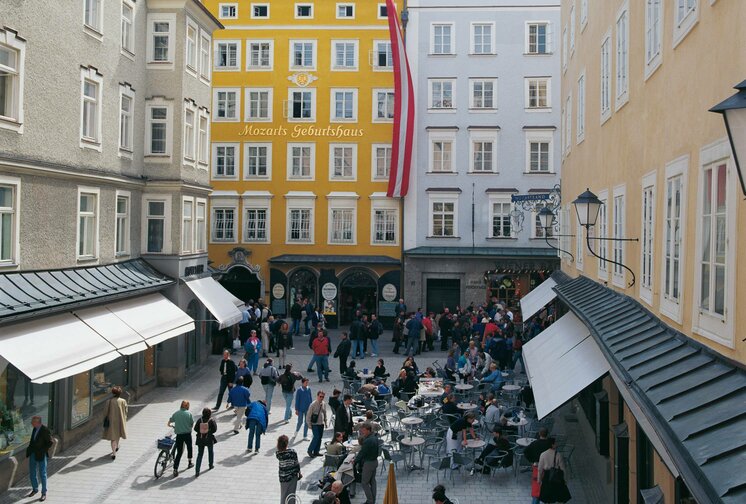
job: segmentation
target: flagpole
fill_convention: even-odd
[[[405,277],[404,234],[405,223],[404,212],[404,197],[400,197],[400,217],[401,221],[400,234],[400,260],[401,264],[400,273],[400,297],[406,300],[405,293]],[[403,15],[402,18],[402,23],[403,33],[402,37],[406,48],[406,41],[407,33],[406,28],[408,17]],[[403,0],[402,9],[403,14],[406,12],[407,6],[407,0]]]

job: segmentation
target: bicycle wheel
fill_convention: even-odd
[[[165,471],[167,467],[169,462],[170,456],[168,451],[162,450],[159,454],[154,467],[154,475],[156,479],[161,477]]]

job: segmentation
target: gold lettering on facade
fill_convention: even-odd
[[[364,130],[359,128],[346,128],[341,125],[333,126],[319,127],[311,125],[296,124],[290,132],[285,126],[269,127],[258,127],[252,124],[247,124],[238,134],[238,136],[247,137],[264,137],[269,136],[278,137],[289,136],[293,139],[300,139],[308,137],[326,137],[339,139],[344,138],[356,138],[364,136]]]

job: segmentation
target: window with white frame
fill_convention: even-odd
[[[392,148],[390,144],[373,144],[372,149],[372,165],[373,167],[372,180],[388,180],[390,172],[390,168],[392,152]]]
[[[306,40],[290,40],[291,54],[290,69],[315,69],[316,65],[316,41]]]
[[[272,143],[253,143],[244,143],[244,179],[261,178],[269,178],[271,167]]]
[[[526,164],[525,171],[528,173],[554,173],[554,168],[552,163],[553,157],[552,152],[553,130],[526,130]]]
[[[455,53],[454,47],[453,30],[454,28],[452,23],[433,23],[431,26],[431,44],[430,53],[433,55],[451,55]]]
[[[18,203],[20,179],[2,177],[0,180],[0,265],[6,266],[17,262],[18,226],[18,212],[19,208]]]
[[[216,42],[215,57],[215,68],[218,70],[239,70],[240,52],[240,46],[241,42],[236,40],[230,41],[225,41],[221,40]]]
[[[530,22],[526,24],[526,54],[547,54],[551,53],[551,43],[550,24],[547,20],[540,22]]]
[[[171,212],[170,208],[171,204],[170,196],[148,196],[143,200],[145,221],[143,228],[144,253],[170,253],[170,238],[169,236]]]
[[[0,128],[9,129],[22,133],[23,115],[23,105],[25,49],[26,42],[13,31],[0,29]]]
[[[130,194],[118,191],[116,195],[116,204],[115,255],[120,256],[129,255],[130,249]]]
[[[379,3],[377,6],[377,15],[378,19],[386,19],[388,15],[387,6],[385,3]]]
[[[149,35],[147,43],[148,47],[148,63],[155,64],[173,64],[174,60],[173,53],[174,49],[174,45],[173,41],[175,24],[175,14],[148,14],[148,29]],[[189,24],[187,24],[187,66],[189,63]],[[196,58],[196,39],[197,33],[193,31],[195,46],[191,48]],[[194,67],[196,70],[196,60]]]
[[[334,206],[330,208],[329,238],[328,240],[330,244],[355,244],[356,240],[355,226],[356,218],[356,207],[338,207]],[[347,202],[341,203],[336,203],[330,202],[330,206],[333,204],[346,205],[351,204]]]
[[[236,211],[235,207],[212,207],[212,219],[213,225],[212,240],[215,242],[231,242],[235,241],[235,228],[236,222],[235,215]]]
[[[348,3],[342,4],[338,3],[336,6],[336,19],[355,19],[355,4]]]
[[[497,79],[469,79],[470,91],[470,108],[477,110],[490,110],[496,108],[496,97]]]
[[[532,238],[537,239],[544,239],[545,235],[550,238],[554,235],[554,224],[546,229],[542,225],[542,223],[540,218],[538,212],[532,212],[531,215],[533,223],[532,230]]]
[[[198,164],[207,165],[209,160],[209,114],[205,108],[200,108],[198,114],[197,150],[198,148],[197,157]]]
[[[471,28],[471,53],[475,55],[487,55],[495,53],[494,44],[494,23],[472,23]]]
[[[569,43],[568,38],[568,34],[567,25],[563,28],[562,37],[562,67],[566,72],[568,61]]]
[[[134,31],[133,27],[134,15],[134,5],[128,0],[123,0],[121,7],[121,23],[120,27],[121,31],[121,50],[127,54],[132,55],[134,54],[135,47],[134,42]]]
[[[240,98],[240,88],[213,88],[213,104],[214,110],[213,121],[217,122],[228,121],[238,121],[239,117],[238,113],[240,106],[239,102]]]
[[[612,278],[614,283],[619,286],[624,286],[625,269],[620,265],[624,263],[624,242],[619,240],[624,238],[625,222],[625,196],[624,189],[614,189],[613,204],[612,228],[613,236],[616,240],[612,242],[612,258],[617,264],[612,264]]]
[[[393,59],[391,41],[382,41],[378,40],[374,42],[373,64],[374,70],[389,70],[393,68]]]
[[[84,0],[84,26],[100,34],[103,33],[103,0]]]
[[[206,209],[207,205],[206,200],[197,198],[196,201],[195,230],[195,252],[204,252],[207,246]]]
[[[357,121],[357,89],[331,89],[332,107],[331,121],[336,122],[352,122]]]
[[[130,86],[120,85],[120,107],[119,130],[119,149],[128,153],[132,153],[134,146],[133,140],[134,134],[134,117],[135,97],[134,92]]]
[[[352,40],[334,40],[332,43],[332,70],[356,70],[358,67],[358,41]]]
[[[565,144],[564,149],[565,155],[569,154],[572,144],[572,122],[573,112],[572,103],[572,94],[569,94],[566,99],[565,108],[565,122],[566,120],[565,129]]]
[[[727,243],[729,236],[727,223],[728,219],[727,196],[728,189],[727,164],[727,159],[709,165],[704,168],[701,196],[702,211],[700,220],[701,236],[701,246],[699,276],[699,311],[709,316],[724,319],[726,315],[725,311],[726,303],[726,285],[728,272],[727,265]]]
[[[192,198],[186,197],[182,199],[182,236],[181,253],[187,253],[191,252],[194,244],[194,199]]]
[[[200,78],[209,82],[211,73],[211,38],[209,34],[203,30],[200,30]]]
[[[316,89],[289,89],[289,103],[288,118],[289,120],[310,122],[315,121],[316,115]]]
[[[511,219],[512,204],[509,196],[502,196],[498,197],[491,197],[489,200],[489,238],[513,238],[513,233]]]
[[[397,208],[393,207],[384,207],[385,203],[373,201],[372,208],[373,217],[371,243],[375,245],[396,245],[398,242],[398,232],[399,212]]]
[[[79,200],[78,211],[78,242],[77,253],[78,259],[93,259],[97,257],[98,239],[98,199],[99,195],[98,191],[87,192],[83,190],[79,190],[78,196]]]
[[[455,79],[430,79],[429,81],[430,101],[429,108],[434,110],[455,109],[454,98]]]
[[[451,173],[454,171],[453,162],[453,148],[455,139],[455,135],[444,136],[444,135],[431,136],[430,172],[437,173]]]
[[[273,66],[273,41],[269,40],[254,40],[252,41],[247,41],[247,70],[271,70]]]
[[[682,283],[682,273],[681,256],[683,235],[682,230],[682,222],[683,210],[682,205],[683,193],[683,175],[679,174],[667,178],[665,189],[664,214],[663,266],[662,277],[662,310],[666,311],[664,304],[676,305],[676,309],[671,311],[671,315],[678,317]]]
[[[330,150],[330,180],[356,180],[357,176],[357,144],[330,144],[329,148]]]
[[[314,16],[313,8],[313,4],[303,3],[305,4],[295,4],[295,19],[312,19]]]
[[[91,147],[100,151],[101,146],[102,128],[101,117],[103,76],[96,71],[96,68],[81,68],[81,115],[80,138],[82,147]]]
[[[645,75],[647,79],[653,72],[662,63],[662,47],[663,15],[662,0],[646,0],[645,13]]]
[[[238,3],[220,3],[219,6],[219,19],[238,19]]]
[[[598,275],[600,279],[608,279],[608,264],[606,259],[608,258],[608,241],[604,240],[608,237],[608,224],[607,201],[607,192],[605,191],[598,194],[602,204],[600,207],[597,219],[596,227],[598,231],[598,237],[599,239],[596,243],[597,252],[599,257],[598,262]]]
[[[576,25],[575,16],[575,8],[574,3],[571,7],[569,14],[569,47],[571,55],[574,51],[575,47],[575,23]]]
[[[603,123],[611,114],[611,38],[608,31],[601,44],[600,79],[601,90],[600,91],[600,103],[601,119]]]
[[[159,155],[170,156],[171,139],[171,105],[163,101],[153,99],[146,102],[146,115],[147,119],[146,136],[146,155],[159,156]]]
[[[526,93],[526,108],[531,109],[547,109],[551,107],[551,79],[548,77],[530,77],[525,79]]]
[[[256,207],[252,204],[244,207],[244,242],[257,242],[264,243],[268,242],[269,206]]]
[[[216,178],[235,178],[237,174],[236,166],[238,146],[240,144],[230,143],[213,143],[213,159],[212,163],[213,167],[213,176]]]
[[[470,173],[492,173],[497,171],[497,164],[496,147],[497,141],[496,134],[484,132],[478,133],[472,132],[470,136],[470,146],[471,154]]]
[[[198,66],[197,60],[198,54],[198,42],[199,30],[197,24],[189,18],[187,18],[186,27],[185,63],[188,71],[195,74],[196,74]]]
[[[629,100],[629,79],[628,75],[629,67],[629,16],[628,5],[625,1],[617,17],[616,24],[616,107],[617,109]]]
[[[312,241],[312,235],[311,231],[312,225],[311,218],[312,210],[309,208],[295,208],[289,210],[288,242],[295,242],[308,243]]]
[[[699,14],[698,4],[700,0],[675,0],[674,9],[674,28],[673,30],[674,40],[673,44],[675,48],[682,39],[689,33],[698,20]]]
[[[652,304],[652,296],[654,265],[655,208],[655,185],[656,173],[655,172],[643,178],[642,189],[642,204],[641,249],[641,254],[640,297],[648,303]]]
[[[430,203],[430,237],[455,237],[457,206],[458,200],[457,196],[445,197],[431,196]]]
[[[301,179],[313,179],[315,170],[315,144],[310,143],[302,144],[298,144],[288,143],[288,172],[287,176],[288,180]]]
[[[269,10],[270,6],[269,4],[259,4],[251,3],[251,19],[268,19],[270,16]]]
[[[578,270],[583,270],[584,245],[585,243],[583,233],[583,229],[576,217],[575,222],[575,239],[576,237],[575,246],[575,265]]]
[[[264,122],[272,120],[272,98],[273,90],[270,88],[245,88],[245,120],[250,122],[262,121]]]
[[[583,72],[578,79],[577,98],[577,108],[576,131],[576,135],[577,143],[580,143],[584,139],[585,129],[585,73]]]
[[[186,161],[195,161],[195,134],[196,110],[196,106],[191,102],[185,102],[183,137],[183,156]]]
[[[581,33],[587,24],[588,18],[588,0],[580,0],[580,17]]]
[[[376,89],[373,91],[374,97],[373,105],[374,103],[373,118],[374,122],[389,122],[393,120],[394,116],[395,95],[393,90],[387,89]]]

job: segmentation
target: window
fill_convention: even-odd
[[[315,170],[315,144],[288,144],[288,180],[301,179],[313,179]]]
[[[580,15],[581,33],[587,24],[588,18],[588,0],[580,0]]]
[[[146,155],[170,155],[170,147],[171,143],[170,139],[171,119],[170,105],[166,105],[160,101],[152,100],[150,104],[146,104],[146,116],[148,119],[148,123],[146,131],[147,136],[146,141]]]
[[[186,64],[187,70],[191,70],[195,74],[197,70],[197,55],[198,33],[198,26],[191,19],[187,18],[186,31],[186,45],[185,49],[186,53]]]
[[[336,19],[355,19],[355,4],[336,4]]]
[[[244,146],[244,179],[255,178],[267,178],[270,176],[271,164],[271,143],[246,143]]]
[[[290,45],[291,49],[291,54],[290,69],[315,69],[316,65],[315,63],[316,41],[291,41]]]
[[[551,107],[551,100],[550,78],[546,77],[532,77],[525,79],[526,87],[526,108],[531,109],[545,109]]]
[[[568,36],[567,25],[563,28],[562,37],[562,66],[563,70],[567,70],[568,58]]]
[[[497,142],[496,133],[476,133],[472,132],[470,140],[471,158],[470,173],[493,173],[497,171],[496,146]]]
[[[206,249],[206,201],[198,198],[196,202],[195,243],[196,241],[195,252],[204,252]]]
[[[373,65],[374,69],[382,69],[389,70],[393,68],[393,62],[392,47],[390,41],[374,41],[374,58]]]
[[[313,4],[295,4],[295,18],[298,19],[306,18],[310,19],[314,17],[313,12]]]
[[[431,237],[455,237],[456,205],[457,201],[450,199],[446,200],[431,201]]]
[[[662,0],[646,0],[645,25],[645,78],[649,77],[662,62],[662,41],[663,21]]]
[[[526,54],[549,54],[551,51],[551,41],[548,22],[533,22],[527,24]]]
[[[472,35],[472,42],[471,53],[476,55],[493,54],[495,53],[494,46],[494,36],[493,38],[494,23],[474,23],[471,25]]]
[[[120,85],[120,109],[119,132],[119,149],[130,153],[133,151],[134,121],[134,93],[130,87],[126,86]]]
[[[357,146],[352,144],[330,144],[330,180],[355,180],[357,175]]]
[[[273,67],[273,41],[249,41],[247,44],[247,70],[271,70]]]
[[[357,89],[331,89],[333,109],[332,110],[331,121],[338,122],[352,122],[357,121]]]
[[[682,276],[683,232],[684,200],[685,196],[684,183],[686,169],[688,158],[684,157],[669,164],[666,168],[666,180],[665,184],[663,254],[661,301],[661,312],[677,322],[681,320],[680,300],[683,283]]]
[[[240,41],[217,41],[216,44],[215,65],[216,69],[223,70],[239,70],[240,52]]]
[[[675,0],[674,11],[674,28],[673,32],[674,38],[673,45],[674,49],[684,38],[694,26],[698,20],[699,15],[698,0]]]
[[[269,4],[255,4],[251,3],[251,18],[256,19],[269,19]]]
[[[199,113],[198,144],[197,142],[198,153],[197,160],[199,164],[206,165],[208,164],[209,134],[209,115],[205,108],[200,108]]]
[[[552,140],[553,132],[550,130],[528,130],[526,133],[526,152],[527,160],[526,173],[553,173],[554,169],[552,162]]]
[[[84,0],[84,21],[85,27],[95,31],[99,34],[103,33],[103,0]]]
[[[701,229],[702,234],[699,275],[700,276],[699,305],[700,312],[714,317],[725,318],[725,301],[727,270],[727,241],[729,237],[727,230],[727,166],[725,160],[705,167],[701,195],[702,200]]]
[[[132,55],[134,54],[134,33],[133,29],[134,11],[134,6],[127,0],[122,0],[121,21],[121,50],[127,54]]]
[[[545,234],[549,237],[552,237],[554,234],[554,226],[546,229],[546,233],[544,227],[542,227],[538,212],[531,212],[531,216],[534,224],[532,228],[532,234],[531,238],[538,239],[545,239]]]
[[[234,3],[228,3],[226,4],[219,4],[219,19],[238,19],[238,4]]]
[[[175,15],[163,14],[148,14],[148,29],[149,33],[148,44],[148,63],[161,65],[166,64],[173,64],[173,42],[175,19]],[[187,23],[187,37],[186,50],[187,66],[194,62],[193,68],[196,69],[196,61],[190,59],[190,27],[194,30],[191,34],[194,38],[193,39],[195,46],[192,46],[192,54],[196,54],[196,26]]]
[[[272,121],[272,88],[246,88],[245,105],[245,111],[246,121]]]
[[[194,202],[192,198],[184,198],[182,202],[182,240],[181,253],[190,253],[194,243],[193,234]]]
[[[372,243],[375,245],[396,245],[398,242],[398,228],[399,216],[397,208],[373,208],[373,230]]]
[[[431,24],[431,48],[430,53],[434,55],[449,55],[454,54],[453,39],[453,24]]]
[[[239,88],[215,88],[213,97],[215,114],[213,117],[213,121],[219,122],[224,121],[238,121],[238,111],[240,106],[238,102],[239,98]]]
[[[356,70],[358,67],[358,41],[344,41],[336,40],[332,42],[332,70]]]
[[[571,149],[572,141],[572,99],[571,93],[566,99],[565,108],[565,142],[564,149],[565,155],[568,155]]]
[[[101,113],[103,78],[94,68],[83,68],[81,71],[81,93],[82,97],[81,110],[81,128],[80,132],[81,142],[81,147],[87,147],[101,151],[101,138],[102,134]]]
[[[569,14],[569,21],[570,25],[569,32],[569,42],[570,54],[574,53],[575,45],[575,9],[574,4],[571,7]]]
[[[489,203],[490,219],[490,223],[489,238],[513,238],[511,219],[512,204],[509,199],[500,198],[499,200],[495,199],[490,199]]]
[[[654,247],[655,223],[655,186],[656,172],[643,177],[642,188],[642,202],[641,251],[641,274],[640,297],[649,304],[652,304],[653,296],[652,294],[654,265],[653,261]]]
[[[495,98],[497,82],[496,79],[470,79],[470,109],[496,109],[496,102]]]
[[[314,193],[304,192],[290,192],[285,195],[287,202],[287,212],[286,217],[287,226],[286,243],[299,243],[312,244],[314,240],[313,219],[315,199]]]
[[[612,231],[614,238],[619,239],[624,238],[625,222],[625,195],[624,188],[614,190]],[[624,281],[625,279],[625,271],[621,265],[625,263],[624,252],[624,241],[612,241],[612,257],[614,261],[621,264],[614,264],[612,270],[612,275],[613,283],[621,287],[625,287]]]
[[[213,143],[213,160],[212,164],[214,168],[213,176],[217,178],[236,178],[236,157],[238,146],[238,144],[227,144]]]
[[[430,86],[430,109],[454,109],[455,107],[453,98],[454,94],[455,80],[438,80],[432,79],[429,80]]]
[[[628,71],[629,63],[629,21],[628,4],[625,3],[617,17],[616,26],[616,61],[617,65],[616,72],[616,106],[617,110],[628,101],[629,97],[628,89],[629,89]]]
[[[309,121],[315,121],[315,107],[316,89],[307,89],[295,90],[291,89],[289,92],[289,102],[290,108],[288,116],[288,119],[292,120]]]
[[[611,46],[610,35],[607,31],[601,46],[601,62],[600,66],[601,76],[600,80],[601,84],[600,101],[601,118],[602,124],[611,114],[611,102],[610,98],[611,92]]]
[[[211,37],[201,30],[200,43],[200,78],[209,82],[211,69]]]
[[[19,37],[13,31],[0,29],[0,128],[9,129],[22,133],[23,115],[23,89],[25,51],[25,41]]]
[[[17,262],[18,224],[18,203],[19,187],[20,183],[19,179],[3,177],[0,180],[0,265],[6,266]]]
[[[185,105],[184,126],[183,143],[183,155],[186,161],[187,160],[195,161],[195,124],[196,112],[193,105],[187,102]]]
[[[578,79],[577,100],[576,138],[578,143],[582,142],[584,138],[585,128],[585,73],[583,72]]]
[[[395,95],[393,90],[382,90],[378,89],[373,91],[374,95],[374,105],[373,118],[374,122],[383,122],[392,121],[394,117],[394,113]]]
[[[356,233],[355,229],[356,217],[356,200],[347,198],[343,199],[339,199],[335,198],[329,200],[329,231],[328,244],[356,244]],[[330,199],[334,193],[329,195]]]
[[[385,144],[373,144],[372,149],[372,162],[373,169],[372,180],[388,180],[390,172],[390,167],[392,152],[391,145]]]
[[[431,142],[432,149],[431,154],[431,160],[430,171],[438,173],[448,173],[453,172],[453,138],[449,138],[447,139],[433,139]]]
[[[608,224],[607,201],[607,192],[605,191],[598,194],[602,204],[598,214],[597,227],[599,240],[595,242],[597,249],[597,253],[600,258],[598,261],[598,277],[604,280],[608,278],[608,265],[606,260],[608,257],[608,241],[602,240],[608,238]]]
[[[268,208],[245,208],[244,217],[245,226],[244,227],[244,242],[267,242],[268,240],[267,228],[268,220]]]
[[[388,16],[387,8],[386,4],[382,3],[378,3],[377,9],[378,19],[386,19]]]
[[[78,259],[93,259],[97,257],[98,241],[98,198],[99,192],[96,190],[92,192],[87,192],[79,191],[78,222],[78,246],[77,253]]]
[[[164,248],[166,236],[166,228],[167,224],[166,217],[166,206],[167,204],[165,200],[145,200],[146,210],[146,231],[147,235],[146,248],[146,253],[162,253],[167,251]]]
[[[216,242],[231,242],[235,241],[235,208],[213,208],[213,234],[212,239]]]

